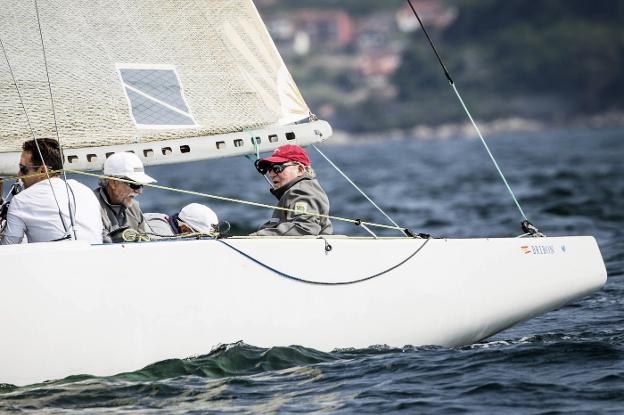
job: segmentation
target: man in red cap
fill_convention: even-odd
[[[271,192],[279,201],[271,219],[267,222],[260,226],[259,230],[251,235],[258,236],[285,236],[326,235],[332,233],[332,226],[328,217],[329,213],[329,202],[326,194],[314,176],[309,157],[301,146],[287,144],[276,149],[270,157],[257,160],[255,164],[258,171],[263,175],[268,175],[273,186]],[[289,210],[283,210],[278,208],[284,208]]]

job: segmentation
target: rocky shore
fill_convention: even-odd
[[[609,112],[597,115],[578,116],[566,119],[548,121],[516,117],[503,118],[490,121],[476,121],[481,133],[486,137],[499,135],[507,133],[532,132],[557,129],[584,128],[600,129],[605,128],[624,127],[624,112]],[[339,145],[362,141],[394,140],[417,139],[421,140],[436,139],[454,139],[459,138],[474,139],[479,138],[472,124],[467,121],[462,123],[448,123],[440,125],[419,125],[409,129],[396,129],[379,132],[355,133],[339,130],[334,130],[334,134],[327,144]]]

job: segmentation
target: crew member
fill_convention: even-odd
[[[272,218],[261,226],[257,232],[250,234],[254,236],[287,236],[320,235],[332,234],[332,226],[328,216],[330,207],[327,195],[321,187],[314,175],[309,157],[301,146],[287,144],[276,149],[270,157],[262,159],[256,161],[256,168],[263,175],[269,174],[273,187],[270,191],[279,201],[276,207],[290,210],[275,209]]]
[[[169,237],[179,235],[213,235],[218,229],[219,220],[215,212],[207,206],[196,203],[192,203],[185,206],[177,213],[170,216],[160,213],[146,213],[145,216],[152,231],[155,237]]]
[[[105,243],[116,242],[124,242],[123,232],[127,229],[133,229],[136,233],[148,235],[151,231],[135,198],[142,193],[143,185],[157,182],[145,173],[143,164],[136,154],[129,152],[119,152],[113,154],[105,160],[103,171],[104,175],[112,178],[100,178],[99,187],[94,190],[101,207],[101,215],[104,228],[103,233],[103,239]],[[118,178],[126,181],[112,179]]]
[[[14,196],[8,209],[4,234],[0,240],[1,244],[20,244],[26,235],[28,242],[41,242],[71,239],[85,240],[90,243],[102,243],[102,223],[97,200],[89,188],[75,180],[62,180],[59,176],[59,170],[63,169],[61,152],[58,141],[49,138],[26,141],[23,145],[19,163],[19,174],[24,190]]]

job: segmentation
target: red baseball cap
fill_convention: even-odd
[[[301,147],[297,145],[286,144],[277,148],[270,157],[259,160],[258,166],[263,167],[263,165],[275,163],[284,163],[290,161],[294,161],[302,164],[305,166],[310,166],[311,162],[305,150]]]

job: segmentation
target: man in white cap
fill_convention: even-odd
[[[194,235],[199,234],[212,235],[217,229],[219,220],[215,212],[210,208],[204,205],[196,203],[191,203],[182,208],[179,213],[170,216],[160,213],[146,213],[145,216],[153,233],[158,237],[169,237],[177,235],[192,234]]]
[[[102,219],[104,228],[103,233],[103,242],[124,242],[122,233],[126,229],[132,229],[142,234],[146,234],[151,231],[135,198],[142,193],[143,185],[157,182],[145,173],[143,164],[136,154],[129,152],[120,152],[113,154],[105,160],[103,172],[105,176],[119,178],[126,181],[103,178],[99,181],[100,186],[94,191],[100,203]]]

